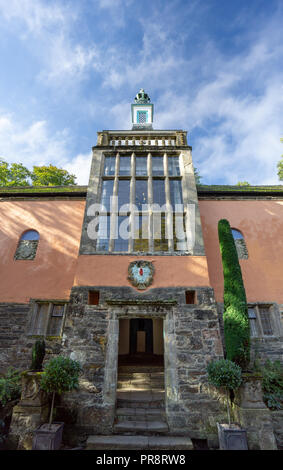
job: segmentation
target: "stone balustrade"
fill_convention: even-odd
[[[168,134],[150,133],[149,135],[147,132],[131,134],[126,133],[120,134],[107,131],[102,132],[98,132],[98,136],[97,143],[98,146],[112,146],[116,147],[125,146],[143,146],[174,147],[187,146],[187,141],[186,132],[168,132]]]

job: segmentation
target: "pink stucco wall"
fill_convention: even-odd
[[[269,200],[256,200],[252,201],[246,200],[226,201],[215,200],[199,201],[206,253],[207,257],[210,282],[215,291],[216,301],[223,302],[223,279],[221,255],[219,250],[218,231],[218,221],[223,218],[227,219],[232,227],[240,230],[244,235],[249,255],[249,259],[240,261],[248,302],[262,301],[283,303],[283,201]]]
[[[128,266],[131,261],[145,258],[141,256],[78,255],[85,204],[83,200],[34,200],[10,200],[0,202],[0,265],[1,271],[0,294],[0,302],[28,302],[30,298],[45,299],[68,299],[72,285],[120,286],[131,285],[127,279],[128,273]],[[213,286],[217,301],[221,302],[223,298],[223,282],[222,265],[219,247],[217,226],[220,218],[227,218],[233,228],[238,228],[244,234],[249,254],[249,260],[240,260],[248,301],[262,301],[283,303],[282,279],[283,275],[283,201],[269,200],[246,201],[204,200],[200,203],[200,209],[205,247],[207,257],[161,256],[145,257],[154,263],[155,269],[154,281],[151,287],[200,286]],[[41,234],[36,258],[32,261],[13,260],[20,235],[27,229],[35,229]]]
[[[16,302],[23,303],[28,302],[30,298],[49,299],[68,299],[73,283],[80,241],[81,231],[85,205],[85,201],[73,200],[15,200],[13,201],[1,201],[0,206],[0,270],[1,274],[0,291],[0,302]],[[20,235],[28,229],[36,229],[40,235],[40,239],[36,256],[34,260],[14,260],[14,256]]]
[[[117,286],[132,286],[128,279],[128,266],[131,261],[145,259],[153,263],[155,270],[155,274],[151,288],[162,287],[193,286],[209,286],[209,281],[206,257],[202,256],[148,256],[144,257],[140,256],[98,255],[96,256],[88,255],[79,256],[75,280],[75,285]]]

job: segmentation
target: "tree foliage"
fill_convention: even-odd
[[[14,163],[10,164],[0,157],[0,187],[25,186],[64,186],[75,185],[76,177],[65,170],[52,165],[46,166],[34,166],[32,171],[28,170],[22,163]]]
[[[283,367],[279,360],[273,362],[269,360],[267,360],[262,369],[263,378],[262,382],[263,396],[264,401],[269,408],[274,410],[277,409],[283,409]]]
[[[32,350],[32,361],[30,369],[33,371],[38,371],[42,370],[42,366],[44,357],[45,355],[45,341],[43,340],[37,340],[34,344]]]
[[[0,377],[0,405],[5,406],[8,401],[14,400],[19,398],[21,393],[21,378],[20,373],[17,369],[9,368],[7,372],[4,376]]]
[[[201,184],[201,181],[202,177],[197,169],[198,168],[194,168],[195,183],[197,184]]]
[[[223,219],[219,221],[218,228],[220,248],[222,259],[224,282],[224,312],[223,316],[224,324],[224,332],[226,352],[227,359],[231,360],[244,367],[248,364],[250,356],[250,334],[247,303],[245,290],[242,277],[241,269],[238,258],[237,252],[230,225],[227,220]]]
[[[232,361],[225,359],[221,359],[219,360],[210,362],[207,367],[208,377],[209,382],[216,387],[223,387],[229,390],[236,390],[240,385],[242,381],[241,374],[242,376],[242,371],[240,367]]]
[[[229,426],[231,424],[230,409],[230,405],[229,390],[236,390],[240,385],[242,381],[242,372],[241,367],[232,361],[225,359],[221,359],[219,360],[210,362],[207,367],[208,377],[208,381],[213,385],[218,388],[223,387],[226,391],[227,410]]]
[[[67,357],[61,356],[56,357],[51,359],[45,365],[40,384],[41,389],[48,393],[48,394],[52,394],[52,401],[50,414],[49,425],[51,424],[53,415],[54,402],[54,398],[56,393],[60,395],[64,392],[70,391],[79,387],[79,376],[82,370],[79,362],[73,360]]]
[[[239,181],[237,184],[237,186],[250,186],[250,184],[246,181]]]
[[[277,165],[277,174],[279,178],[280,181],[283,181],[283,155],[282,155],[280,160]],[[283,144],[283,138],[282,138],[280,140]]]
[[[33,171],[31,175],[31,179],[34,186],[67,186],[76,184],[75,181],[76,177],[74,175],[70,174],[66,170],[58,168],[50,164],[49,166],[33,166]]]

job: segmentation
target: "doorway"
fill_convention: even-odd
[[[124,318],[119,320],[119,364],[131,364],[148,365],[152,364],[160,365],[164,365],[163,324],[163,318],[148,318],[140,317],[128,319]]]

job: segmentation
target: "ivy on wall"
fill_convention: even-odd
[[[218,222],[218,231],[223,270],[224,282],[224,312],[223,316],[224,328],[224,334],[227,359],[235,362],[242,367],[247,366],[250,356],[250,334],[247,303],[245,290],[243,282],[241,269],[238,258],[237,252],[230,225],[227,220],[223,219]]]

